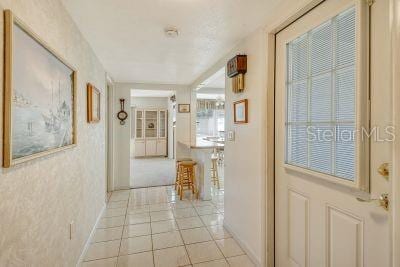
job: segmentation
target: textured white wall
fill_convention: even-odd
[[[149,109],[153,108],[160,109],[168,109],[168,98],[166,97],[132,97],[131,100],[131,106],[137,108],[142,108]]]
[[[132,117],[131,106],[131,94],[130,89],[123,88],[117,83],[115,88],[114,95],[114,114],[115,112],[113,125],[115,134],[114,137],[114,147],[116,175],[114,179],[114,188],[117,190],[122,189],[126,189],[130,188],[130,142]],[[119,120],[117,117],[117,113],[121,110],[120,103],[121,98],[125,99],[124,110],[128,113],[128,117],[125,121],[125,125],[121,125]]]
[[[242,53],[248,55],[248,71],[246,75],[246,90],[239,95],[232,92],[230,78],[226,83],[226,131],[235,131],[235,142],[226,142],[225,151],[225,223],[248,249],[258,263],[262,263],[264,233],[263,228],[264,220],[265,170],[265,122],[265,86],[266,64],[264,36],[263,31],[258,31],[249,37],[235,49],[233,54]],[[233,102],[247,98],[249,102],[249,124],[233,124]]]
[[[177,139],[176,148],[176,159],[190,157],[190,151],[187,145],[191,143],[192,122],[193,106],[192,99],[191,101],[192,94],[191,90],[187,89],[177,91],[176,96],[176,107],[177,111],[176,116],[176,141]],[[191,113],[179,113],[178,108],[179,110],[179,104],[191,104]]]
[[[0,0],[0,9],[10,9],[50,46],[76,68],[78,77],[77,98],[77,147],[25,163],[9,169],[0,169],[0,266],[75,266],[80,254],[105,201],[105,122],[103,118],[99,124],[86,124],[86,83],[91,82],[104,93],[105,83],[105,71],[88,44],[82,36],[59,0]],[[71,220],[75,222],[76,229],[72,240],[69,240],[69,224]],[[3,16],[0,16],[0,35],[1,51],[3,51]],[[101,117],[104,118],[105,99],[103,96],[101,106]],[[0,53],[0,71],[3,72],[3,53]],[[4,101],[0,101],[1,109]],[[0,75],[1,83],[4,76]],[[1,115],[1,129],[3,124]]]

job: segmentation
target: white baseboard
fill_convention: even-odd
[[[253,252],[238,236],[226,222],[224,222],[224,226],[233,237],[239,244],[240,246],[246,253],[252,262],[257,266],[261,267],[262,265],[260,261],[258,260],[256,256]]]
[[[78,267],[81,266],[82,263],[85,255],[90,245],[90,242],[92,238],[93,237],[98,224],[103,214],[105,209],[106,209],[106,204],[105,202],[99,214],[99,215],[96,220],[94,227],[93,227],[89,236],[87,240],[86,241],[85,245],[81,254],[79,258],[78,262],[76,266]]]
[[[118,186],[120,187],[115,187],[113,191],[125,190],[129,190],[132,188],[129,186]]]

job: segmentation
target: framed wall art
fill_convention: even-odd
[[[235,124],[248,123],[248,100],[246,99],[245,99],[238,101],[234,102],[234,122]]]
[[[101,95],[100,90],[99,90],[94,86],[88,82],[87,87],[87,121],[90,123],[100,122],[100,105]]]
[[[190,104],[178,104],[178,112],[181,113],[190,113]]]
[[[19,163],[73,147],[76,143],[76,71],[22,22],[14,16],[10,10],[5,10],[5,40],[4,105],[3,166],[7,168]]]

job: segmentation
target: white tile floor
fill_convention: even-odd
[[[173,187],[168,186],[117,191],[113,193],[102,218],[99,223],[90,246],[84,258],[83,267],[93,266],[100,267],[131,266],[136,267],[165,267],[188,266],[219,267],[228,266],[241,267],[254,266],[246,254],[223,226],[224,210],[224,190],[213,190],[213,201],[192,200],[189,191],[184,200],[180,201]]]

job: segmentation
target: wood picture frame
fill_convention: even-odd
[[[178,112],[181,113],[190,113],[190,104],[178,104]]]
[[[244,100],[240,100],[233,103],[234,121],[235,124],[241,124],[248,123],[248,99],[242,99]]]
[[[98,89],[93,85],[89,83],[87,85],[87,122],[90,123],[96,123],[100,121],[100,111],[101,93],[99,89]]]
[[[21,163],[71,148],[75,147],[77,142],[76,133],[76,96],[77,74],[76,70],[42,40],[27,26],[20,20],[14,16],[11,10],[4,10],[4,56],[4,92],[3,135],[3,167],[8,168]]]

